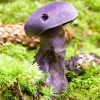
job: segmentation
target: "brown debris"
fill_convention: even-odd
[[[87,33],[90,37],[93,33],[93,30],[90,28]]]
[[[14,43],[19,43],[23,45],[24,46],[26,46],[30,48],[34,48],[38,46],[40,41],[39,37],[36,36],[32,37],[31,38],[26,35],[24,31],[24,23],[17,23],[15,24],[4,24],[0,25],[0,44],[7,42],[10,42],[16,44]]]
[[[4,83],[7,85],[1,90],[0,89],[0,94],[7,90],[10,86],[8,83]]]
[[[27,100],[25,96],[21,90],[19,82],[15,82],[14,84],[15,84],[13,88],[12,89],[12,93],[18,95],[19,99],[23,100]]]
[[[64,29],[65,33],[66,42],[69,42],[73,37],[74,39],[74,34],[69,30],[66,28]]]
[[[88,68],[91,63],[94,67],[95,66],[100,64],[100,57],[93,53],[84,53],[86,54],[82,54],[75,56],[71,57],[71,59],[67,60],[66,63],[66,69],[67,69],[74,72],[79,75],[80,74],[82,74],[85,70],[86,69]]]
[[[37,36],[29,37],[25,34],[24,29],[24,23],[16,23],[14,24],[4,24],[0,25],[0,44],[7,42],[10,42],[15,44],[18,43],[23,44],[21,45],[26,46],[30,49],[33,49],[37,47],[38,45],[39,47],[40,42],[40,38]],[[66,41],[67,42],[71,39],[72,39],[74,35],[73,35],[72,31],[71,33],[68,29],[65,29],[65,33]]]

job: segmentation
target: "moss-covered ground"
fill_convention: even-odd
[[[60,94],[57,95],[52,93],[52,87],[45,87],[44,85],[46,74],[44,74],[39,70],[39,66],[36,64],[31,65],[34,58],[33,58],[36,54],[38,50],[39,49],[33,50],[29,50],[21,45],[16,45],[9,43],[5,43],[7,44],[0,45],[0,100],[21,100],[19,99],[26,100],[51,100],[51,95],[58,97],[55,99],[60,100],[100,100],[100,66],[89,66],[89,70],[88,68],[83,75],[79,76],[76,75],[69,72],[67,76],[71,76],[71,80],[69,83],[69,89],[65,91],[64,91],[62,95]],[[79,16],[71,23],[66,25],[65,27],[72,31],[75,35],[75,38],[70,41],[66,46],[66,59],[68,59],[72,56],[82,53],[85,53],[90,52],[95,53],[100,56],[100,5],[100,1],[98,0],[66,0],[64,1],[68,1],[73,4],[76,8],[79,14]],[[51,1],[45,0],[2,0],[4,1],[0,1],[0,24],[9,23],[25,22],[25,21],[30,14],[38,8],[45,4],[55,0],[49,0]]]

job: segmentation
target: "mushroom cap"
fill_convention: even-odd
[[[47,30],[58,26],[63,25],[69,22],[70,21],[74,20],[78,15],[77,11],[76,10],[73,5],[67,2],[53,2],[51,3],[50,3],[40,8],[31,14],[29,18],[26,21],[24,28],[25,29],[25,33],[30,36],[40,35],[42,33]]]

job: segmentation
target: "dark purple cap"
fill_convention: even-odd
[[[77,11],[76,10],[73,5],[69,4],[71,3],[63,2],[54,2],[50,3],[40,8],[31,14],[29,18],[26,21],[24,28],[27,35],[31,36],[38,35],[47,30],[51,28],[57,27],[58,26],[63,25],[70,21],[75,19],[78,15]]]

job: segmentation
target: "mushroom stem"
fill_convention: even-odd
[[[68,88],[68,82],[66,77],[64,73],[65,63],[65,59],[66,45],[66,41],[63,28],[62,26],[60,26],[50,29],[47,30],[40,35],[40,48],[38,54],[36,55],[35,62],[37,62],[40,67],[40,69],[47,73],[49,73],[49,77],[46,80],[47,85],[51,84],[53,87],[54,92],[58,92],[61,93],[62,91],[63,90]]]

